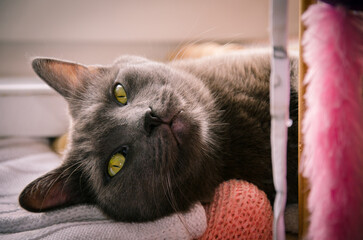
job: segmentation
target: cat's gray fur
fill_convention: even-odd
[[[79,203],[97,204],[105,213],[116,220],[129,221],[144,221],[153,220],[177,211],[185,211],[196,201],[210,201],[216,186],[223,181],[233,178],[243,179],[253,183],[266,192],[272,202],[274,197],[271,163],[269,97],[270,56],[265,54],[231,54],[229,55],[192,60],[177,61],[166,64],[158,63],[139,57],[125,56],[120,58],[111,66],[86,66],[50,59],[34,59],[33,67],[37,74],[67,99],[72,120],[72,126],[70,130],[70,143],[65,155],[63,164],[58,168],[29,184],[20,195],[20,204],[25,208],[32,211],[42,211]],[[296,61],[291,61],[291,75],[292,83],[290,112],[293,124],[289,131],[288,156],[288,202],[297,202],[297,92],[296,88],[297,74]],[[126,149],[127,153],[125,165],[117,175],[111,178],[107,175],[107,164],[113,153]],[[128,103],[124,106],[117,103],[113,95],[113,88],[117,82],[122,83],[128,95]],[[154,119],[161,119],[163,123]]]

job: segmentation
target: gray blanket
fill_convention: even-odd
[[[206,214],[201,204],[196,204],[187,214],[176,214],[153,222],[143,223],[126,223],[116,222],[109,219],[95,206],[85,205],[81,205],[44,213],[31,213],[21,208],[18,203],[18,195],[26,185],[39,176],[61,164],[59,156],[52,152],[48,146],[47,140],[41,139],[11,138],[9,139],[0,139],[0,239],[191,239],[196,238],[202,235],[206,228]]]

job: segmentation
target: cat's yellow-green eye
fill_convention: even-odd
[[[120,171],[123,166],[125,162],[125,157],[124,155],[120,153],[115,153],[111,158],[108,165],[108,172],[109,176],[113,177],[114,176]]]
[[[114,89],[114,95],[117,101],[124,105],[127,104],[127,96],[126,92],[124,88],[121,84],[117,84]]]

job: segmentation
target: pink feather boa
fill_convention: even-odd
[[[307,27],[303,40],[304,50],[304,58],[308,66],[308,72],[305,79],[305,84],[308,84],[306,95],[307,110],[303,121],[304,147],[304,154],[302,166],[304,176],[308,178],[310,183],[310,194],[308,198],[308,207],[311,214],[308,238],[320,240],[349,239],[363,239],[363,96],[362,92],[363,84],[363,17],[356,15],[341,7],[334,7],[327,4],[317,4],[311,6],[303,16],[303,20]]]

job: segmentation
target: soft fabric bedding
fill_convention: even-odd
[[[16,138],[4,138],[0,140],[0,239],[161,239],[194,239],[200,237],[207,227],[206,213],[201,204],[196,204],[188,213],[182,214],[175,214],[153,222],[143,223],[126,223],[116,222],[109,219],[95,206],[87,205],[80,205],[43,213],[31,213],[21,208],[18,203],[18,196],[24,187],[33,180],[61,164],[60,157],[51,150],[46,139]]]

